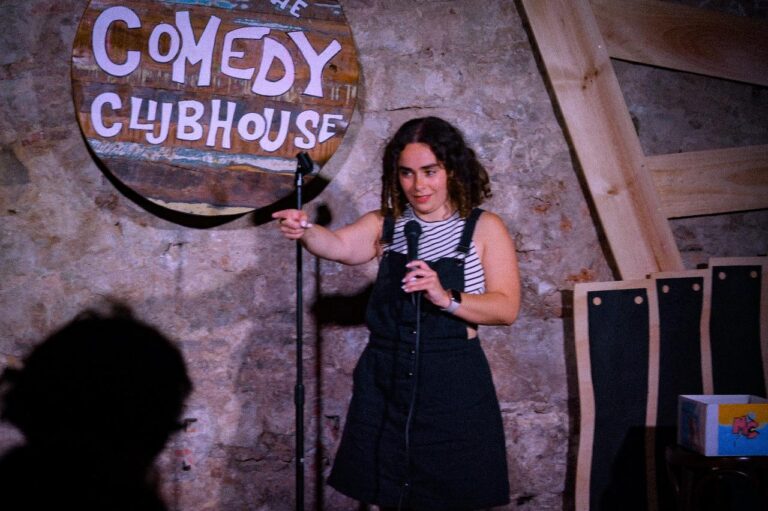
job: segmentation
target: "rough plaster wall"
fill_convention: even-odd
[[[49,332],[85,308],[102,305],[108,296],[128,303],[139,316],[177,339],[196,387],[185,415],[197,421],[173,440],[159,462],[163,491],[172,510],[293,509],[294,247],[280,238],[272,224],[260,224],[250,215],[208,228],[186,226],[152,214],[119,192],[96,166],[78,132],[70,96],[69,53],[85,0],[4,1],[0,33],[0,283],[0,369],[23,356]],[[404,120],[419,115],[440,115],[460,125],[491,173],[495,196],[486,206],[504,218],[517,240],[524,290],[522,316],[512,328],[484,328],[481,333],[495,376],[506,427],[513,503],[507,509],[561,510],[577,407],[571,337],[569,293],[575,281],[613,279],[565,137],[515,3],[507,0],[469,1],[349,0],[342,3],[358,44],[364,79],[357,116],[343,147],[326,168],[336,178],[308,208],[326,204],[333,226],[343,225],[378,205],[378,162],[384,140]],[[305,262],[305,374],[307,378],[307,508],[354,509],[354,503],[319,483],[317,473],[327,474],[344,420],[354,364],[367,339],[364,327],[334,313],[364,290],[375,272],[374,264],[351,268],[306,257]],[[768,143],[766,90],[617,62],[617,72],[647,152],[658,153],[707,147]],[[687,267],[693,267],[711,256],[742,256],[768,252],[766,211],[673,221]],[[20,440],[8,426],[0,428],[0,451]],[[323,315],[310,313],[317,298]]]

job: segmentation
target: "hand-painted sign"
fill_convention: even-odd
[[[359,68],[351,32],[337,0],[92,0],[81,19],[73,50],[72,75],[74,100],[79,123],[90,147],[116,177],[139,194],[163,206],[183,212],[207,215],[234,214],[266,206],[292,193],[296,153],[304,151],[321,167],[340,145],[356,103]]]

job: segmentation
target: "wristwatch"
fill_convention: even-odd
[[[449,289],[448,292],[451,296],[451,300],[448,306],[440,310],[453,314],[460,306],[462,298],[460,292],[453,289]]]

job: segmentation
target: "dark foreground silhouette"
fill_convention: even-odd
[[[27,443],[8,452],[0,461],[0,506],[4,511],[64,509],[115,511],[161,511],[167,509],[156,492],[151,475],[153,462],[172,433],[180,429],[179,418],[191,387],[183,359],[178,349],[157,330],[134,319],[126,309],[120,309],[107,316],[86,312],[46,339],[28,355],[21,370],[7,370],[0,378],[2,394],[2,418],[17,427],[24,435]]]

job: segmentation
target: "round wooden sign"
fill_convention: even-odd
[[[338,1],[282,0],[91,0],[81,20],[74,44],[72,64],[73,95],[79,124],[91,149],[120,181],[147,199],[173,210],[202,215],[237,214],[269,205],[293,192],[297,153],[306,151],[319,169],[339,147],[355,108],[360,67],[351,32]]]

